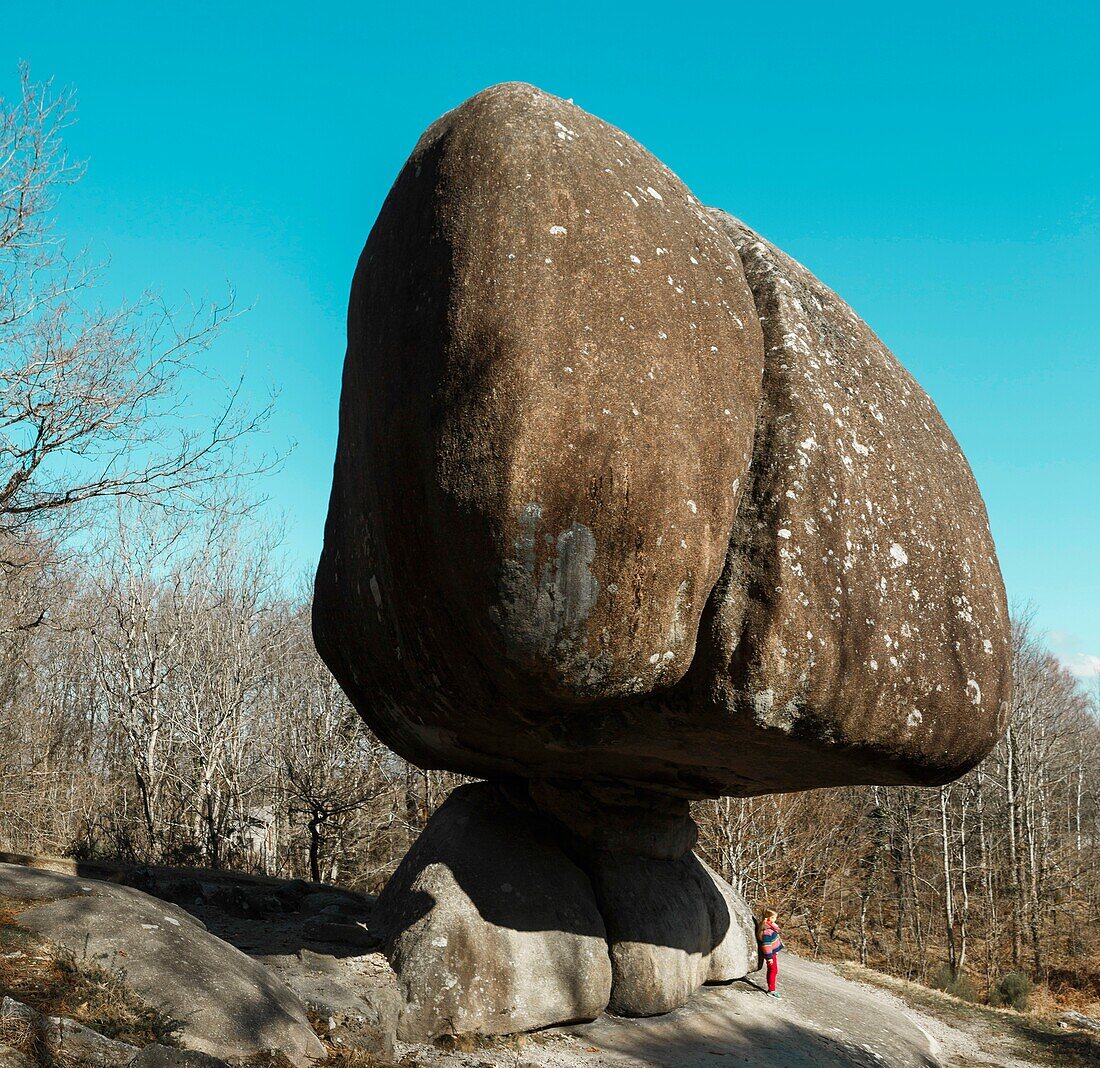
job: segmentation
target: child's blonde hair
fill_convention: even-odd
[[[763,938],[763,931],[764,925],[769,919],[773,919],[777,917],[777,912],[773,909],[767,908],[762,911],[760,918],[756,922],[756,938],[758,943],[762,942]]]

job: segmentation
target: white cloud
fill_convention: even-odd
[[[1075,635],[1062,629],[1054,629],[1047,632],[1046,637],[1051,651],[1061,665],[1084,682],[1089,683],[1100,677],[1100,655],[1082,649],[1083,642]]]
[[[1100,675],[1100,656],[1079,652],[1072,653],[1058,654],[1058,658],[1062,665],[1075,675],[1082,679],[1088,680]]]

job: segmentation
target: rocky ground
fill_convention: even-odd
[[[393,1041],[397,996],[394,978],[370,928],[373,899],[331,887],[176,869],[77,868],[70,862],[48,862],[57,872],[0,863],[0,896],[18,906],[0,918],[0,925],[67,948],[73,962],[82,957],[125,981],[177,1026],[175,1041],[225,1063],[306,1064],[318,1054],[348,1066],[393,1062],[442,1068],[592,1068],[712,1066],[894,1066],[904,1068],[1058,1065],[1067,1067],[1100,1063],[1100,1040],[1086,1027],[979,1007],[849,966],[832,967],[788,955],[781,965],[781,1001],[766,999],[756,977],[702,990],[685,1008],[646,1020],[604,1016],[595,1022],[505,1038],[460,1037],[433,1045],[410,1045]],[[185,1065],[168,1045],[146,1045],[143,1062],[136,1059],[142,1036],[118,1035],[114,1045],[102,1045],[65,1019],[46,1013],[36,1025],[56,1051],[63,1038],[76,1060],[52,1059],[54,1064]],[[0,1028],[19,1028],[32,985],[21,987],[0,1009]],[[27,1068],[5,1045],[0,1033],[0,1068]],[[5,945],[7,974],[12,975],[24,950]],[[144,1043],[156,1037],[156,1027],[146,1026]],[[270,1045],[283,1051],[274,1058],[261,1051]]]

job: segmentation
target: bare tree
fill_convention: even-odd
[[[251,414],[240,401],[240,382],[226,387],[224,403],[214,417],[200,426],[187,418],[186,390],[194,376],[209,376],[198,360],[234,312],[233,295],[180,317],[152,293],[113,309],[102,309],[92,298],[102,270],[83,253],[70,259],[52,226],[60,190],[79,179],[84,169],[66,156],[61,136],[73,117],[74,100],[70,92],[54,93],[51,83],[35,84],[24,66],[17,99],[0,99],[0,536],[33,524],[71,525],[80,504],[112,497],[130,497],[179,506],[202,504],[224,487],[225,479],[267,470],[276,460],[270,456],[243,463],[241,451],[246,440],[267,421],[271,405]]]
[[[347,818],[386,792],[394,793],[394,783],[405,767],[371,734],[312,648],[307,616],[298,611],[297,646],[292,651],[276,706],[281,711],[273,754],[291,800],[291,812],[306,822],[310,876],[315,882],[332,873],[340,850],[332,848],[333,841],[347,825]]]

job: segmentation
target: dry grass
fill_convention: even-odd
[[[1047,986],[1059,1006],[1083,1012],[1095,1016],[1100,1016],[1100,970],[1083,964],[1076,968],[1052,968],[1047,977]]]
[[[0,1046],[8,1046],[29,1057],[33,1060],[38,1060],[38,1039],[30,1025],[23,1021],[10,1018],[0,1018]]]
[[[1033,1000],[1032,1011],[1020,1012],[1010,1008],[995,1008],[964,1000],[949,994],[848,962],[835,962],[831,965],[844,977],[883,988],[919,1010],[963,1031],[972,1031],[975,1024],[1018,1057],[1056,1068],[1093,1068],[1100,1063],[1100,1040],[1095,1036],[1065,1029],[1058,1025],[1056,1014],[1063,1009],[1048,993]]]
[[[310,1009],[308,1016],[312,1028],[324,1046],[327,1054],[326,1060],[322,1062],[325,1068],[380,1068],[384,1065],[391,1065],[391,1061],[383,1061],[366,1051],[345,1048],[333,1042],[327,1027],[326,1017]]]
[[[389,1063],[380,1061],[374,1055],[362,1050],[335,1049],[326,1045],[329,1050],[329,1058],[324,1062],[325,1068],[380,1068],[381,1065]]]
[[[68,1017],[108,1037],[140,1046],[155,1042],[173,1044],[174,1023],[149,1007],[126,986],[124,973],[109,972],[97,966],[79,961],[17,924],[18,914],[40,902],[28,902],[0,895],[0,997],[7,995],[46,1015]],[[1,1041],[23,1051],[29,1040],[18,1032],[25,1026],[9,1020],[5,1028],[14,1031],[13,1038],[0,1037]]]

